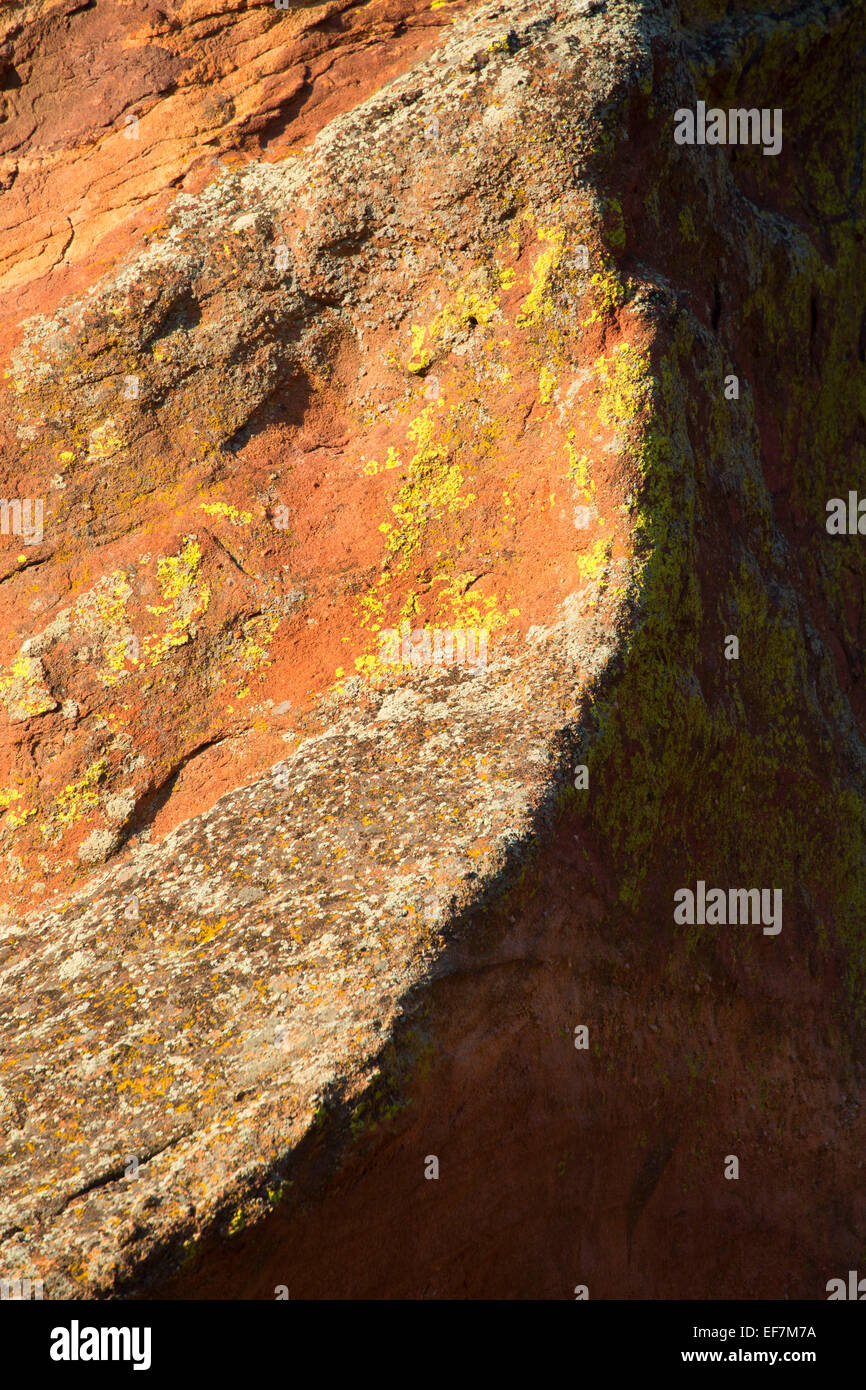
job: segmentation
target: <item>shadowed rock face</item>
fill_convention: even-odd
[[[418,5],[16,7],[3,20],[0,442],[6,503],[2,548],[0,1051],[0,1276],[43,1278],[47,1297],[379,1297],[541,1297],[814,1298],[862,1256],[866,567],[863,536],[827,532],[827,503],[862,486],[866,413],[863,283],[864,14],[852,5],[667,6],[659,3]],[[675,919],[675,893],[697,886],[782,890],[781,928]],[[782,146],[676,144],[675,111],[781,111]],[[65,63],[88,78],[69,120],[45,96]]]

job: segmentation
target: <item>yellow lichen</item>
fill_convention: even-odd
[[[581,578],[592,581],[598,579],[603,573],[609,561],[612,545],[612,540],[603,538],[598,541],[587,551],[578,555],[578,566]]]
[[[362,466],[365,474],[369,476],[373,476],[380,472],[389,471],[401,466],[401,459],[399,451],[395,449],[392,445],[389,445],[385,461],[380,464],[374,459],[364,462]]]
[[[180,596],[184,590],[191,586],[199,569],[201,558],[201,550],[193,536],[184,538],[184,546],[177,556],[160,559],[157,563],[157,577],[165,599],[172,600]]]
[[[167,606],[148,608],[156,615],[161,615],[174,609],[175,617],[162,635],[150,634],[145,638],[143,646],[144,657],[151,666],[157,665],[171,649],[184,645],[192,639],[191,625],[208,607],[211,595],[210,585],[197,579],[202,555],[195,536],[186,536],[178,555],[160,559],[157,563],[157,579]]]
[[[75,617],[87,633],[103,638],[103,665],[97,669],[96,675],[106,687],[112,687],[126,676],[125,664],[129,653],[129,640],[132,636],[126,613],[128,601],[132,595],[132,589],[123,571],[117,571],[102,578],[93,589],[76,601],[74,611]]]
[[[233,506],[222,502],[215,502],[211,503],[201,503],[199,508],[209,515],[221,516],[228,520],[234,525],[249,525],[252,521],[252,513],[245,511],[241,512]]]
[[[409,427],[408,436],[418,446],[409,466],[409,480],[400,491],[392,511],[397,523],[383,522],[379,528],[387,535],[386,555],[400,554],[402,567],[418,547],[429,524],[447,514],[456,515],[468,508],[475,499],[473,494],[460,495],[464,480],[460,467],[450,461],[447,446],[436,441],[436,427],[433,404],[415,418]]]
[[[89,437],[89,459],[94,460],[102,460],[111,458],[119,449],[123,447],[124,441],[117,431],[116,424],[113,418],[109,418],[100,426],[94,428]]]
[[[597,411],[597,417],[603,424],[623,427],[637,417],[647,400],[650,389],[646,354],[639,351],[626,342],[615,347],[609,357],[597,359],[595,370],[603,384],[602,399]]]
[[[556,376],[546,364],[540,371],[538,391],[539,395],[539,401],[543,406],[550,402],[556,382]]]
[[[530,273],[530,290],[516,319],[517,324],[521,326],[537,322],[543,315],[547,306],[546,299],[550,278],[561,260],[565,234],[563,229],[551,227],[539,227],[537,233],[539,241],[546,241],[550,244],[545,247],[538,256]]]
[[[415,375],[421,372],[432,362],[435,345],[469,324],[475,323],[486,327],[498,311],[498,301],[478,288],[459,287],[444,308],[437,313],[426,327],[413,324],[410,329],[411,346],[406,368]]]
[[[623,304],[626,298],[626,291],[616,271],[606,269],[591,276],[590,282],[595,298],[594,307],[588,317],[582,320],[582,326],[586,327],[600,321]]]
[[[578,457],[571,441],[574,434],[573,429],[565,445],[569,461],[569,473],[578,489],[585,494],[593,497],[595,489],[590,472],[590,462],[587,455],[583,454]]]
[[[249,620],[243,625],[242,632],[243,636],[238,655],[248,672],[260,666],[272,664],[268,658],[268,649],[279,620],[279,615],[265,614]],[[244,692],[238,691],[238,698]]]
[[[55,798],[54,811],[57,820],[64,825],[70,825],[98,806],[98,796],[97,787],[108,765],[106,758],[100,758],[89,766],[78,780],[67,785]]]

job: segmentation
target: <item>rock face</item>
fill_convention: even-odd
[[[3,20],[0,445],[3,459],[0,922],[0,1277],[44,1279],[46,1297],[415,1297],[824,1298],[827,1281],[863,1261],[866,745],[864,541],[856,526],[866,440],[866,307],[863,300],[866,15],[854,5],[591,3],[236,5],[14,5]],[[677,143],[681,113],[754,111],[754,144]],[[73,112],[45,95],[84,74]],[[855,517],[853,534],[827,528],[833,498]]]

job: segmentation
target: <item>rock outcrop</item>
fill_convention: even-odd
[[[828,504],[865,488],[866,310],[863,303],[866,14],[850,4],[575,3],[247,5],[17,5],[3,22],[0,444],[3,458],[0,923],[0,1277],[43,1279],[47,1297],[458,1297],[726,1298],[825,1298],[826,1282],[861,1261],[866,771],[864,539],[828,529]],[[758,120],[751,144],[677,144],[676,111],[774,114],[778,152]],[[681,906],[705,887],[733,910],[739,888],[765,890],[763,914],[742,923]],[[70,117],[45,95],[80,71],[88,79]]]

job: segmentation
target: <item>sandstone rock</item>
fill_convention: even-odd
[[[25,552],[4,536],[0,864],[14,921],[0,917],[3,1094],[19,1119],[4,1141],[0,1272],[45,1277],[46,1297],[186,1296],[411,1297],[592,1297],[823,1297],[826,1280],[857,1260],[860,1196],[866,784],[862,542],[825,530],[826,504],[861,480],[866,371],[859,289],[863,257],[863,14],[847,7],[639,3],[563,6],[534,0],[428,9],[406,2],[282,11],[193,1],[168,14],[109,6],[70,15],[70,57],[93,65],[95,81],[70,127],[39,112],[65,29],[50,3],[4,19],[4,56],[27,80],[5,92],[0,432],[8,495],[45,498],[44,537]],[[675,923],[674,893],[698,883],[782,888],[783,930]],[[696,105],[785,110],[781,151],[676,144],[673,114]],[[748,1181],[724,1178],[731,1153]]]

